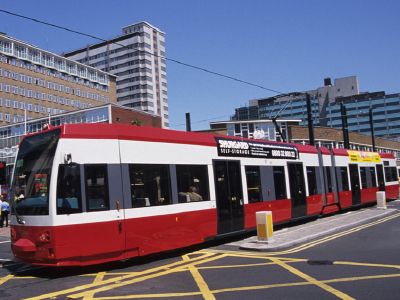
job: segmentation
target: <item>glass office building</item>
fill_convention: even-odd
[[[327,126],[334,128],[342,128],[341,112],[340,107],[340,102],[344,104],[346,108],[349,128],[349,131],[353,132],[357,132],[370,135],[371,131],[369,117],[369,108],[372,108],[373,112],[373,120],[375,136],[396,140],[400,140],[400,94],[393,94],[387,95],[383,92],[378,92],[376,93],[367,93],[345,98],[338,98],[335,103],[330,103],[327,108]]]

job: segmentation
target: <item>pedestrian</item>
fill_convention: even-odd
[[[4,225],[4,220],[5,222],[5,226],[8,227],[8,217],[10,209],[10,207],[7,201],[4,199],[1,204],[1,216],[0,227],[3,227]]]
[[[3,195],[0,194],[0,223],[1,221],[0,227],[3,227],[3,223],[1,222],[2,218],[1,213],[1,206],[4,199],[3,200]]]

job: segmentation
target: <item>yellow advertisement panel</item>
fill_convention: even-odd
[[[379,163],[381,162],[381,158],[379,154],[375,152],[369,152],[357,151],[347,150],[349,157],[351,162],[368,162]]]

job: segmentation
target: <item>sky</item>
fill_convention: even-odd
[[[398,16],[400,9],[400,0],[341,0],[331,1],[309,0],[154,0],[144,1],[128,0],[108,1],[102,0],[68,1],[46,0],[35,1],[27,0],[0,0],[0,8],[106,39],[110,39],[121,34],[122,27],[144,20],[166,33],[166,57],[246,81],[267,88],[263,89],[193,69],[171,62],[167,62],[167,72],[170,124],[171,129],[185,130],[185,113],[190,112],[193,130],[208,129],[210,121],[229,120],[236,108],[246,105],[252,99],[274,96],[278,91],[282,93],[314,89],[323,85],[323,79],[327,77],[336,78],[354,75],[358,77],[361,92],[384,91],[388,93],[400,93],[399,81],[400,77],[400,20]],[[98,41],[92,39],[12,16],[0,12],[0,31],[54,53],[68,52]]]

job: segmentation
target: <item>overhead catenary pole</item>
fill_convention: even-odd
[[[340,105],[341,109],[342,127],[343,132],[343,136],[344,148],[346,149],[350,149],[349,134],[348,129],[347,114],[346,109],[343,103],[343,101]]]
[[[307,111],[308,126],[309,134],[309,144],[313,146],[315,145],[314,131],[313,128],[312,111],[310,95],[307,93],[306,93]]]
[[[376,148],[375,139],[374,131],[373,114],[372,107],[370,107],[369,110],[369,117],[370,127],[371,133],[372,145],[373,152],[376,152]]]

